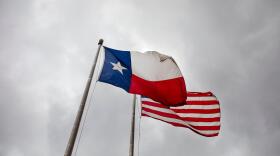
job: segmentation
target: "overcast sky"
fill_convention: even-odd
[[[207,138],[198,135],[187,129],[174,127],[156,120],[143,117],[141,121],[140,132],[140,140],[138,146],[139,126],[137,119],[136,139],[135,152],[141,156],[184,156],[188,155],[205,156],[278,156],[280,152],[280,93],[280,0],[240,0],[230,1],[214,0],[210,1],[192,0],[171,1],[155,0],[117,0],[111,1],[75,0],[0,0],[0,156],[59,156],[63,155],[97,47],[98,38],[104,38],[104,45],[117,49],[142,51],[155,50],[174,57],[181,69],[186,81],[188,91],[213,91],[220,101],[222,112],[222,127],[219,137]],[[98,82],[90,103],[87,117],[76,155],[81,156],[121,156],[128,155],[130,122],[132,96],[121,89]]]

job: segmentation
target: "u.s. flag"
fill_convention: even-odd
[[[161,104],[148,98],[142,97],[141,99],[142,105],[141,103],[142,109],[142,116],[147,116],[159,120],[163,121],[177,127],[183,127],[188,128],[197,133],[203,136],[210,137],[216,136],[219,134],[221,123],[220,121],[221,117],[219,101],[217,99],[211,92],[188,92],[187,95],[188,97],[186,101],[187,104],[182,106],[176,107],[169,107]]]

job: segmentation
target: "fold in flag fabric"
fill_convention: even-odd
[[[184,105],[186,101],[185,102],[186,97],[187,99],[185,82],[180,70],[175,62],[171,57],[161,54],[157,52],[149,52],[143,53],[132,51],[122,51],[113,49],[106,47],[102,47],[105,53],[105,57],[103,67],[99,79],[99,81],[107,83],[121,88],[130,93],[137,94],[147,97],[168,106],[173,106]]]
[[[197,133],[203,136],[210,137],[217,136],[219,133],[221,123],[220,122],[221,117],[219,101],[217,99],[211,92],[187,92],[188,99],[186,100],[187,104],[182,106],[176,107],[168,107],[152,100],[148,98],[142,97],[141,99],[142,113],[141,111],[142,116],[147,116],[159,120],[163,121],[177,127],[183,127],[188,128]]]

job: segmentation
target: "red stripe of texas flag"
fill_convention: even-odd
[[[140,94],[144,96],[147,96],[155,101],[163,101],[161,102],[167,105],[176,103],[177,106],[186,104],[185,98],[186,100],[186,94],[183,95],[182,93],[186,93],[185,82],[183,77],[180,77],[172,79],[159,81],[148,81],[141,78],[133,74],[132,75],[129,93],[133,93],[136,94]],[[160,98],[164,96],[164,99]],[[176,105],[171,105],[174,106]]]

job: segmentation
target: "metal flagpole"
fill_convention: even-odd
[[[83,114],[87,98],[90,87],[92,80],[92,79],[97,62],[97,61],[101,47],[103,43],[103,39],[100,39],[98,43],[98,47],[92,67],[87,81],[86,86],[84,90],[83,96],[80,104],[79,109],[77,113],[73,127],[71,133],[70,137],[68,141],[67,147],[65,151],[64,156],[71,156],[75,143],[76,138],[78,133],[79,128],[81,119]]]
[[[131,126],[130,141],[129,156],[133,156],[134,154],[134,139],[135,123],[135,116],[136,100],[136,94],[134,94],[133,101],[132,115],[131,122]]]

